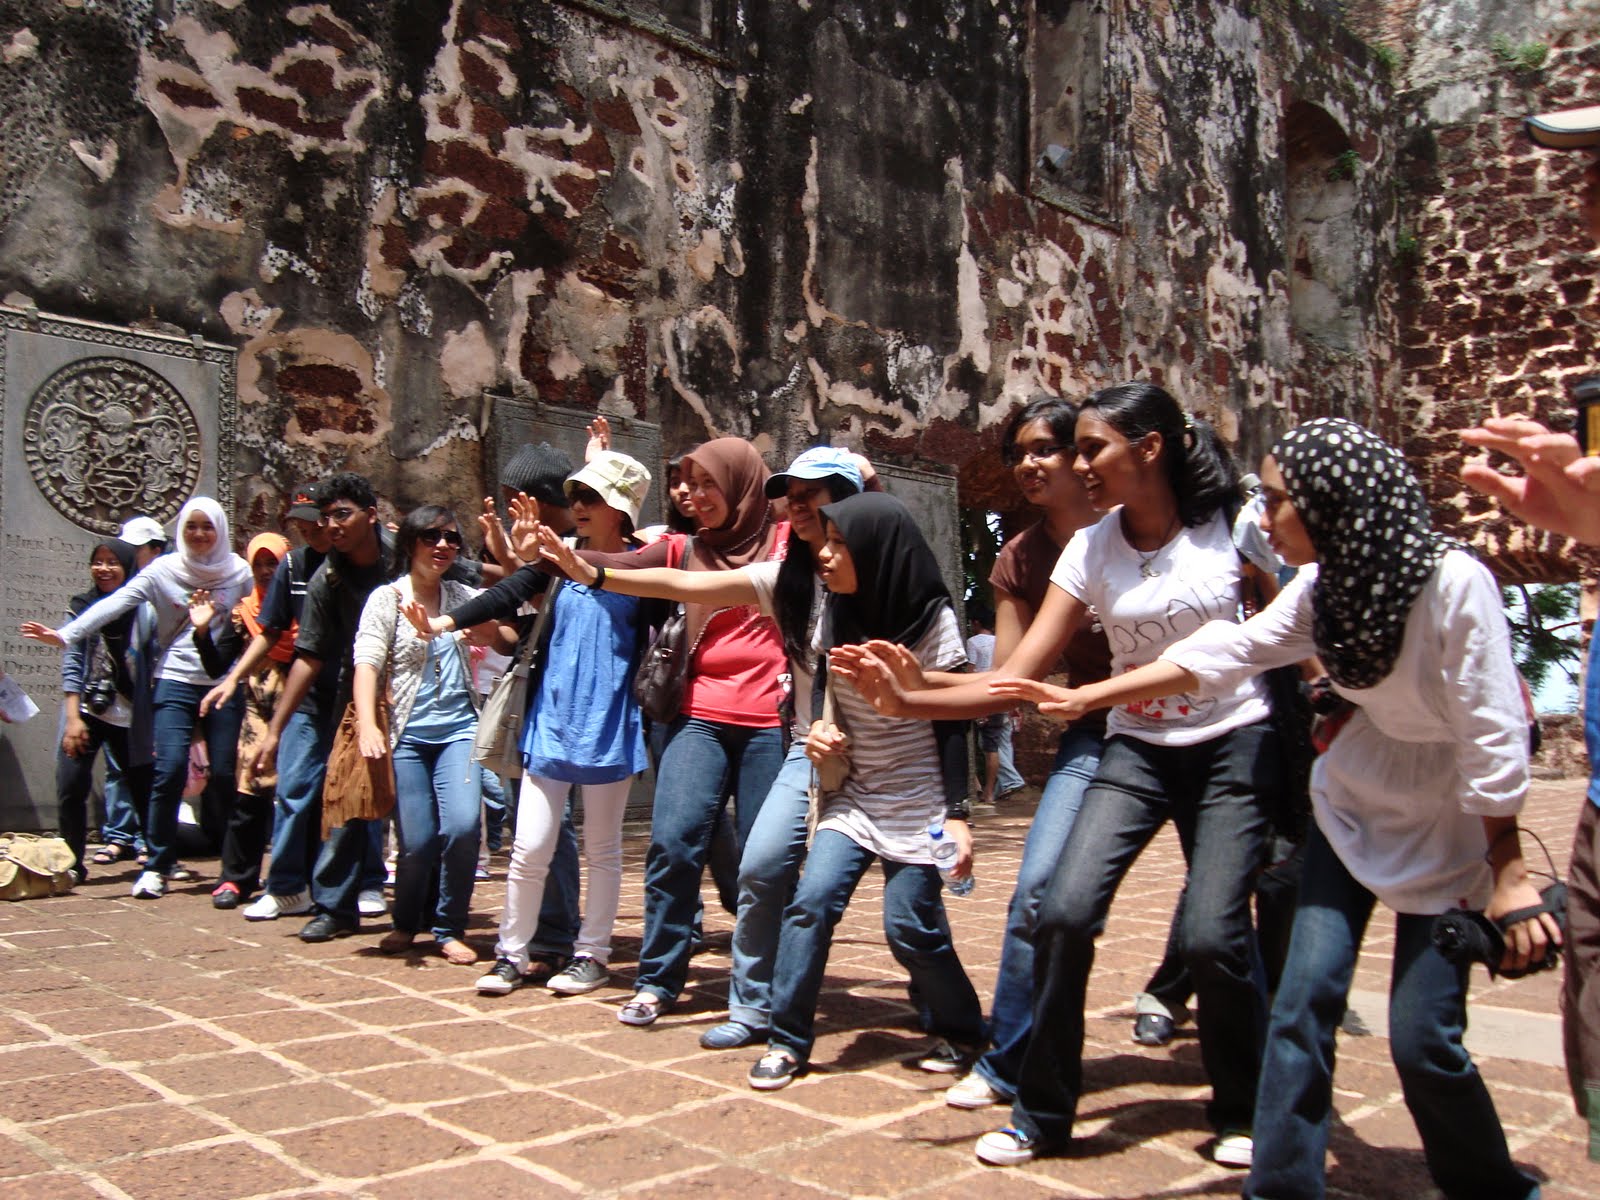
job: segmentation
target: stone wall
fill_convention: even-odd
[[[1135,376],[1161,380],[1255,456],[1296,411],[1370,411],[1396,371],[1391,271],[1398,144],[1389,72],[1321,0],[1265,4],[993,0],[924,3],[587,0],[426,0],[277,6],[226,0],[3,0],[0,24],[0,298],[54,312],[202,334],[239,347],[241,533],[272,524],[294,482],[345,465],[368,472],[401,509],[426,498],[466,504],[485,487],[480,440],[495,393],[658,420],[669,450],[720,432],[749,436],[778,459],[816,440],[842,440],[906,465],[960,471],[964,503],[1006,509],[1017,503],[993,453],[999,423],[1037,388],[1076,393]],[[1054,130],[1073,153],[1065,187],[1044,177],[1035,135]],[[1097,66],[1092,98],[1048,68],[1058,51]]]

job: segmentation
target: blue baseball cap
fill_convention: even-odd
[[[791,479],[818,480],[833,476],[841,476],[851,484],[858,493],[864,489],[861,471],[854,455],[843,447],[819,446],[808,450],[799,455],[785,471],[769,476],[765,488],[768,499],[777,499],[786,493]]]

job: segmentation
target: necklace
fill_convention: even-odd
[[[1156,557],[1164,550],[1181,522],[1176,515],[1163,534],[1160,544],[1152,551],[1146,552],[1133,548],[1140,561],[1139,574],[1142,579],[1151,579],[1159,577],[1162,573],[1153,566]]]

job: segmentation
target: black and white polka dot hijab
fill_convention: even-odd
[[[1400,651],[1411,606],[1453,541],[1434,532],[1425,494],[1400,453],[1372,432],[1345,419],[1319,417],[1280,436],[1271,453],[1283,475],[1287,494],[1317,551],[1320,573],[1313,589],[1314,643],[1334,682],[1349,688],[1373,687],[1389,674]]]

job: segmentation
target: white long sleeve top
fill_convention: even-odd
[[[1312,771],[1311,798],[1317,825],[1352,875],[1394,911],[1431,915],[1459,905],[1483,908],[1492,886],[1481,817],[1512,817],[1522,808],[1528,784],[1528,750],[1526,718],[1498,588],[1488,570],[1463,551],[1448,552],[1411,608],[1400,653],[1389,675],[1370,689],[1335,689],[1359,708]],[[1311,588],[1317,568],[1305,567],[1272,604],[1242,626],[1213,621],[1160,656],[1194,673],[1205,692],[1228,692],[1241,676],[1300,661],[1315,653]]]

